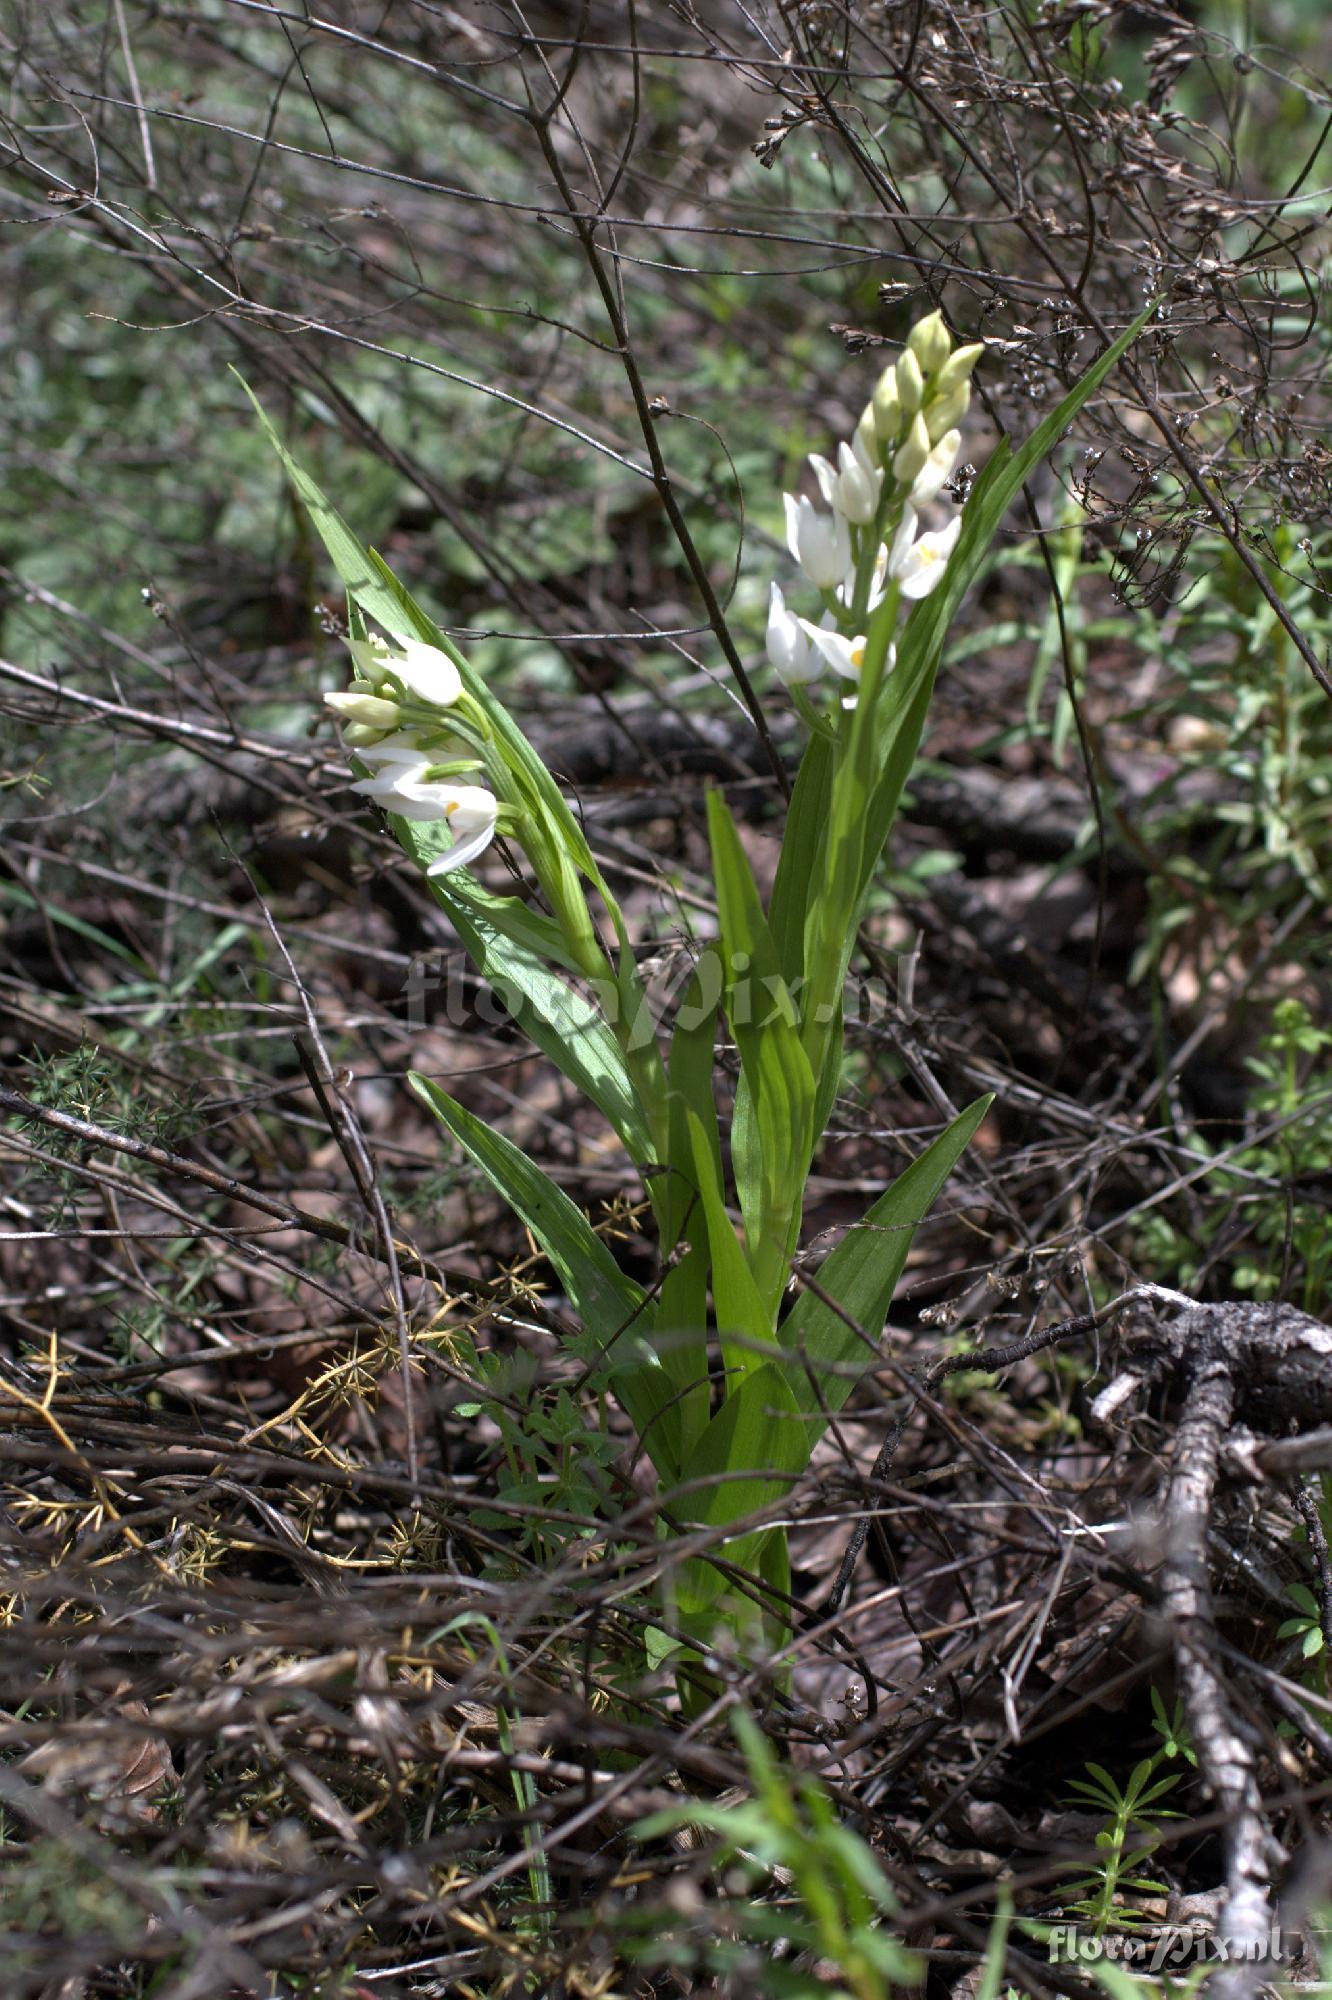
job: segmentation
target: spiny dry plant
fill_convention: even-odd
[[[1106,1939],[1196,1958],[1242,1904],[1260,1944],[1279,1924],[1288,1976],[1317,1971],[1332,1753],[1327,1445],[1329,711],[1328,20],[1302,0],[1013,0],[489,5],[14,0],[0,20],[0,332],[10,417],[0,444],[0,1559],[0,1896],[5,1992],[33,2000],[556,1995],[1091,1994]],[[799,1481],[760,1516],[790,1536],[789,1645],[767,1659],[719,1645],[693,1706],[676,1689],[662,1607],[684,1562],[735,1563],[673,1515],[623,1411],[576,1356],[577,1316],[551,1262],[404,1086],[416,1070],[531,1155],[582,1211],[626,1278],[654,1293],[664,1262],[635,1163],[475,969],[425,879],[356,794],[320,698],[346,682],[344,594],[236,379],[248,382],[284,443],[503,699],[572,804],[663,1007],[718,924],[706,794],[720,790],[766,897],[803,725],[764,657],[768,594],[806,454],[850,434],[880,372],[929,312],[985,351],[950,499],[964,502],[1001,439],[1019,445],[1148,306],[1146,327],[1017,497],[950,637],[924,743],[852,957],[843,1073],[812,1178],[794,1281],[815,1297],[825,1255],[964,1104],[993,1091],[995,1107],[913,1245],[884,1340]],[[1251,1959],[1211,1974],[1217,1994],[1254,1992],[1272,1967]],[[716,1101],[728,1124],[741,1058],[722,1036]],[[497,893],[531,891],[500,848],[482,866]]]

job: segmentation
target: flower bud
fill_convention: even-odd
[[[853,441],[859,441],[867,457],[872,461],[877,462],[879,458],[879,440],[874,401],[867,403],[857,423]]]
[[[871,407],[878,440],[883,445],[895,444],[901,428],[902,410],[895,369],[892,365],[884,369],[873,393]]]
[[[396,729],[400,719],[399,706],[394,702],[369,693],[354,691],[324,693],[324,703],[351,723],[364,725],[376,731]]]
[[[985,350],[985,343],[973,343],[954,350],[939,370],[934,385],[936,395],[945,395],[967,381]]]
[[[912,508],[918,510],[934,498],[952,475],[960,448],[961,438],[959,430],[951,429],[932,448],[923,466],[912,482],[909,499]]]
[[[383,734],[382,730],[361,723],[352,723],[344,726],[341,738],[348,749],[361,750],[382,740]]]
[[[913,354],[923,373],[927,375],[935,373],[947,362],[952,350],[952,343],[941,314],[936,310],[914,326],[908,338],[908,351]]]
[[[970,399],[970,384],[964,381],[946,394],[932,399],[924,413],[930,438],[933,443],[958,425],[968,410]]]
[[[903,413],[910,416],[919,410],[923,399],[924,383],[920,366],[913,352],[908,348],[900,355],[896,364],[895,375],[896,389]]]
[[[931,448],[928,432],[923,418],[918,412],[913,419],[905,441],[893,459],[893,473],[898,485],[911,486],[929,460]]]

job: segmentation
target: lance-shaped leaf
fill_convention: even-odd
[[[722,1169],[715,1103],[715,1037],[722,976],[719,956],[710,950],[701,954],[674,1022],[668,1066],[669,1130],[665,1191],[659,1208],[663,1216],[662,1251],[675,1259],[665,1273],[659,1298],[657,1350],[677,1385],[685,1445],[688,1450],[708,1420],[707,1320],[710,1255],[708,1212],[699,1188],[689,1117],[694,1117],[711,1164],[710,1183],[720,1190]],[[722,1209],[726,1230],[735,1238]]]
[[[879,1338],[916,1229],[929,1210],[993,1102],[989,1094],[968,1106],[874,1203],[861,1223],[852,1228],[820,1265],[817,1276],[819,1291],[835,1302],[837,1310],[811,1290],[804,1290],[779,1330],[779,1341],[793,1356],[788,1378],[797,1404],[803,1411],[837,1413],[866,1369],[874,1363]],[[810,1447],[824,1425],[813,1423]]]
[[[652,1162],[653,1148],[643,1110],[614,1035],[594,1002],[576,991],[548,967],[542,955],[550,921],[513,898],[495,898],[480,885],[461,875],[429,882],[479,973],[499,996],[521,1030],[604,1115],[638,1165]],[[394,822],[405,849],[427,859],[432,849],[419,838],[434,831],[429,823]],[[612,1005],[618,1002],[618,989],[612,986],[608,997]]]
[[[770,1312],[774,1311],[785,1283],[800,1219],[800,1206],[813,1131],[815,1080],[800,1038],[795,1007],[749,864],[730,813],[719,792],[708,795],[708,817],[725,971],[725,1007],[739,1052],[749,1108],[734,1121],[732,1159],[746,1227],[749,1263]]]
[[[666,1504],[679,1520],[695,1526],[724,1527],[744,1520],[787,1495],[807,1463],[812,1428],[800,1412],[780,1366],[768,1361],[748,1375],[727,1397],[681,1465],[679,1498],[666,1495]],[[692,1558],[682,1566],[675,1583],[685,1618],[711,1605],[726,1586],[725,1576],[705,1559]],[[740,1568],[755,1567],[766,1530],[761,1528],[727,1538],[716,1552]]]
[[[559,927],[511,898],[498,898],[460,875],[446,885],[437,878],[430,884],[485,977],[500,989],[522,1029],[601,1110],[638,1163],[652,1160],[649,1120],[613,1035],[603,1024],[587,1023],[588,1010],[542,960],[570,964]],[[515,723],[460,652],[397,581],[380,557],[366,550],[319,487],[287,450],[252,390],[238,377],[346,588],[356,614],[365,614],[396,640],[422,639],[446,652],[504,748],[506,764],[537,823],[557,835],[575,862],[602,892],[618,923],[618,910],[601,877],[581,829],[553,778]],[[445,836],[431,823],[394,820],[399,842],[424,866],[448,845]],[[614,1005],[625,1005],[625,995],[607,964],[606,987]],[[645,1046],[642,1060],[647,1070],[654,1068],[655,1046]]]
[[[569,1197],[519,1148],[471,1114],[429,1079],[413,1071],[408,1077],[412,1087],[532,1233],[552,1263],[583,1326],[592,1354],[601,1358],[609,1385],[628,1413],[653,1461],[664,1476],[673,1476],[680,1462],[681,1429],[673,1382],[650,1345],[651,1317],[647,1294],[617,1266],[610,1251]]]
[[[715,1316],[729,1388],[763,1363],[762,1347],[773,1343],[772,1317],[758,1288],[727,1211],[711,1136],[696,1113],[685,1111],[691,1140],[694,1173],[705,1218],[712,1277]]]

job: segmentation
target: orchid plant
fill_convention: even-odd
[[[691,988],[669,1025],[653,1022],[625,918],[569,803],[501,702],[378,556],[363,549],[316,486],[270,434],[349,593],[352,687],[326,696],[357,774],[352,788],[386,812],[482,976],[501,987],[518,1025],[606,1117],[640,1178],[656,1224],[661,1275],[649,1290],[624,1273],[588,1218],[542,1168],[429,1079],[414,1073],[411,1085],[541,1244],[580,1324],[579,1351],[597,1388],[622,1406],[660,1481],[662,1531],[689,1530],[697,1553],[668,1569],[653,1657],[672,1650],[686,1693],[719,1640],[780,1649],[790,1636],[792,1605],[783,1508],[819,1437],[876,1359],[886,1316],[915,1231],[981,1123],[991,1100],[973,1102],[882,1192],[806,1283],[801,1231],[807,1181],[843,1071],[843,988],[869,892],[919,743],[947,629],[1015,494],[1150,315],[1130,326],[1016,454],[1002,442],[965,502],[933,525],[957,463],[980,344],[956,347],[940,314],[929,315],[880,378],[850,440],[811,463],[819,497],[785,495],[788,543],[814,615],[792,608],[780,583],[771,583],[766,656],[809,729],[766,908],[723,793],[707,798],[718,934],[698,939]],[[504,839],[533,889],[499,894],[476,867],[493,839]],[[720,1031],[739,1054],[739,1077],[727,1132],[719,1115],[715,1056]]]

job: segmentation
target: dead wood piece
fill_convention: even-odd
[[[1235,1387],[1236,1420],[1258,1431],[1280,1435],[1332,1422],[1332,1328],[1287,1304],[1227,1303],[1191,1307],[1170,1323],[1154,1320],[1127,1341],[1134,1371],[1161,1375],[1181,1370],[1188,1377],[1201,1354],[1216,1352],[1224,1361]]]
[[[1216,1330],[1225,1321],[1210,1319],[1211,1336],[1191,1357],[1189,1386],[1177,1435],[1166,1508],[1166,1552],[1162,1575],[1162,1603],[1173,1632],[1180,1692],[1203,1779],[1225,1815],[1226,1897],[1217,1932],[1233,1962],[1215,1988],[1233,2000],[1249,1991],[1272,1931],[1271,1872],[1281,1855],[1266,1826],[1254,1752],[1236,1725],[1227,1686],[1219,1665],[1221,1650],[1210,1583],[1207,1538],[1224,1438],[1235,1411],[1236,1384],[1232,1358]]]
[[[1173,1632],[1181,1697],[1197,1754],[1200,1774],[1225,1816],[1226,1900],[1218,1930],[1229,1960],[1211,1989],[1217,2000],[1247,2000],[1263,1982],[1266,1952],[1273,1934],[1272,1874],[1284,1857],[1266,1824],[1254,1748],[1238,1724],[1220,1663],[1222,1652],[1210,1586],[1206,1541],[1221,1471],[1237,1426],[1270,1433],[1315,1426],[1332,1418],[1332,1329],[1290,1306],[1226,1303],[1191,1307],[1169,1322],[1156,1319],[1129,1341],[1136,1368],[1149,1375],[1172,1375],[1184,1383],[1184,1405],[1176,1436],[1166,1507],[1162,1603]]]

